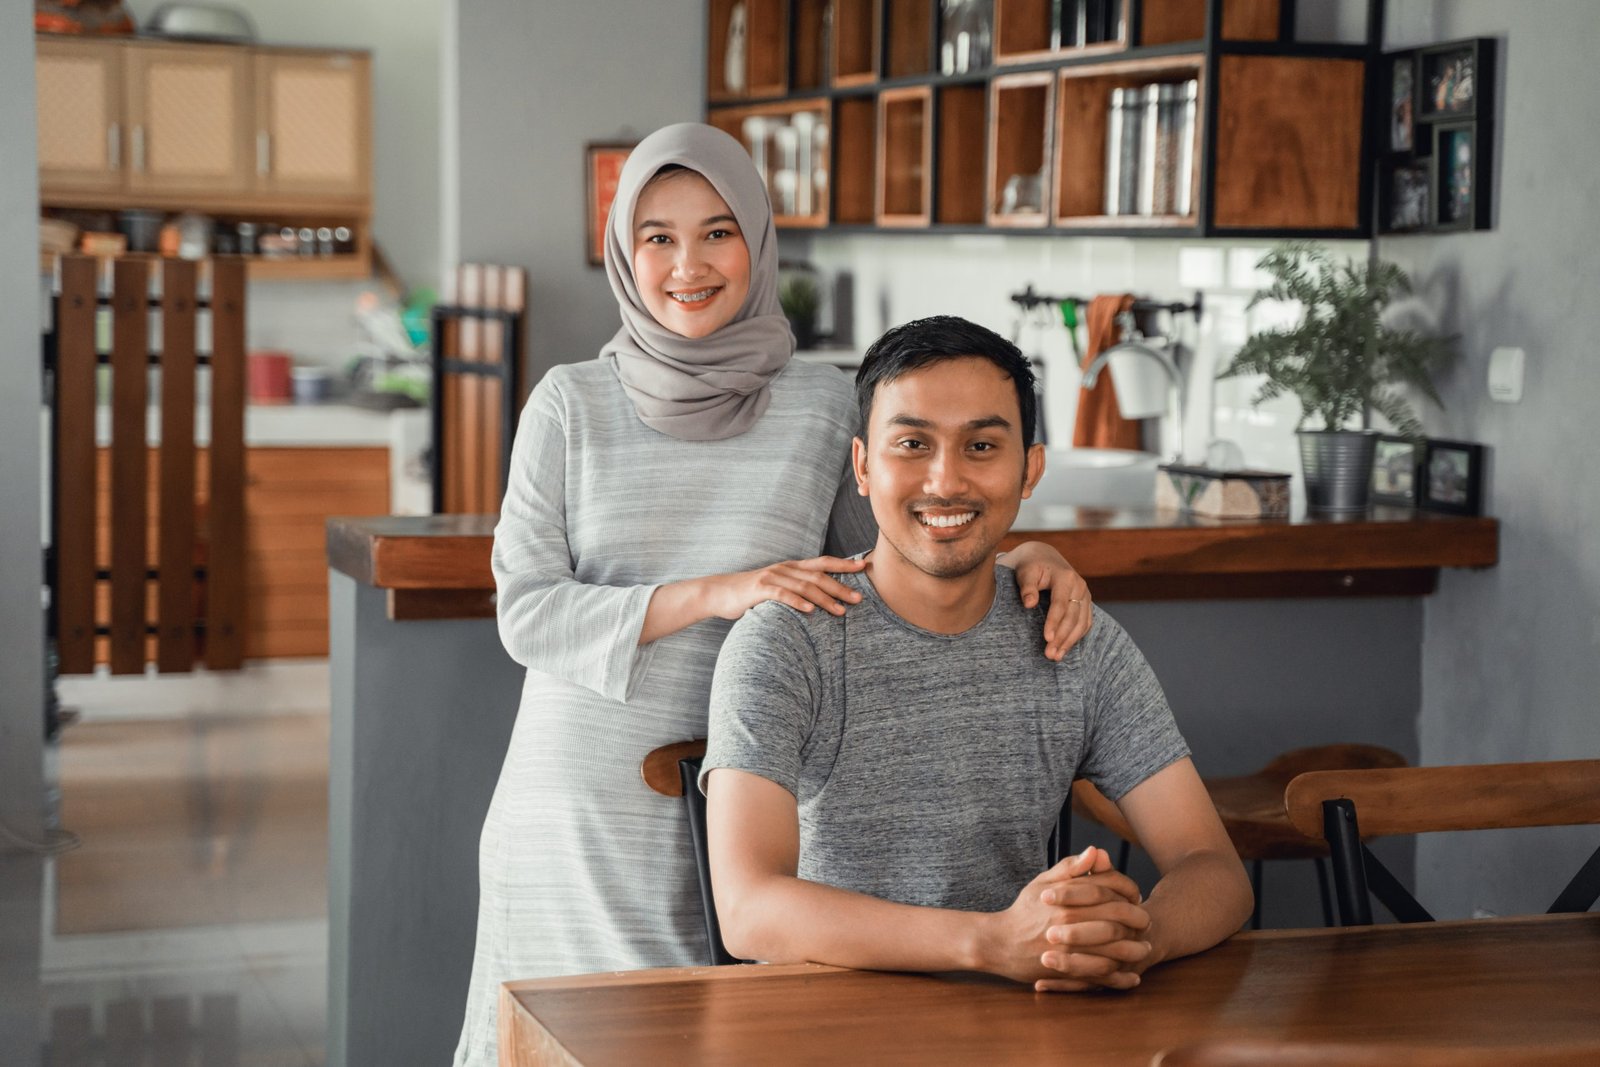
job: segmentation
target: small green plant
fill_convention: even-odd
[[[814,323],[820,302],[820,294],[816,281],[808,275],[796,274],[785,278],[780,286],[779,297],[782,310],[786,317],[793,323]]]
[[[1342,430],[1370,408],[1383,415],[1400,434],[1420,438],[1423,427],[1399,386],[1413,387],[1441,406],[1432,377],[1456,356],[1453,337],[1426,336],[1414,330],[1388,327],[1380,321],[1384,310],[1398,297],[1412,294],[1411,281],[1401,267],[1383,260],[1336,262],[1318,243],[1293,240],[1274,247],[1257,265],[1272,277],[1273,285],[1254,294],[1249,308],[1268,300],[1297,302],[1304,311],[1300,322],[1292,328],[1271,329],[1252,335],[1218,377],[1264,375],[1266,380],[1252,402],[1257,405],[1281,395],[1294,394],[1302,405],[1298,431],[1315,415],[1327,430]]]

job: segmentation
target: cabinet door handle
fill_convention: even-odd
[[[132,129],[132,143],[133,169],[137,172],[145,172],[145,142],[144,129],[142,125],[135,125]]]
[[[270,148],[271,138],[269,132],[260,129],[257,136],[257,172],[259,176],[268,176],[270,169]]]
[[[108,125],[107,134],[107,152],[109,164],[109,170],[113,172],[120,170],[121,158],[121,132],[119,123],[114,122]]]

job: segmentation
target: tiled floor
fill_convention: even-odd
[[[325,1062],[327,716],[323,714],[204,713],[162,720],[87,722],[68,727],[59,750],[62,825],[82,837],[82,847],[45,865],[41,962],[43,1062],[51,1067],[257,1067],[310,1067]]]

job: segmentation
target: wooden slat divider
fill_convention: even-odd
[[[244,487],[245,307],[244,260],[236,255],[213,259],[211,308],[210,481],[207,528],[208,564],[205,658],[210,669],[237,669],[242,665],[245,618],[245,554]]]
[[[500,501],[500,441],[502,390],[499,378],[482,377],[479,384],[478,440],[476,448],[479,466],[472,509],[476,512],[497,512]],[[504,341],[508,333],[508,325],[503,319],[485,319],[484,324],[483,363],[502,364]],[[484,307],[495,310],[505,309],[504,269],[499,266],[487,265],[483,267],[484,281]]]
[[[143,673],[146,641],[147,463],[147,404],[149,259],[131,256],[115,261],[113,289],[112,400],[110,528],[116,532],[111,541],[110,668],[112,674]]]
[[[480,414],[481,410],[482,378],[475,374],[461,375],[459,403],[456,412],[455,473],[459,511],[477,513],[483,510],[479,502],[479,480],[482,463]],[[458,269],[460,306],[476,308],[484,306],[484,270],[481,265],[463,264]],[[483,362],[485,323],[474,317],[462,319],[460,336],[461,358],[465,362],[476,363]]]
[[[61,290],[57,328],[56,403],[54,433],[56,483],[54,490],[56,583],[53,591],[59,671],[63,674],[81,674],[93,671],[95,618],[96,450],[96,394],[97,362],[95,334],[97,311],[97,266],[94,257],[72,255],[61,259]]]
[[[168,258],[164,264],[162,288],[161,438],[159,453],[157,666],[161,672],[187,672],[194,667],[196,647],[194,618],[195,508],[195,399],[196,345],[195,340],[197,271],[195,262]]]

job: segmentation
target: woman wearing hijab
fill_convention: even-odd
[[[554,367],[532,392],[517,432],[512,470],[493,549],[500,633],[510,655],[528,668],[515,728],[482,835],[476,956],[457,1065],[494,1064],[498,985],[510,979],[705,962],[707,949],[691,847],[680,806],[651,793],[640,777],[640,759],[659,745],[704,735],[713,666],[732,620],[765,599],[840,613],[859,598],[828,574],[861,570],[863,562],[839,557],[871,547],[876,533],[867,503],[855,494],[847,463],[858,417],[851,382],[834,368],[792,360],[793,340],[777,300],[778,244],[764,187],[742,145],[711,127],[686,123],[661,129],[634,149],[622,171],[606,233],[605,264],[623,324],[595,361]],[[1065,592],[1047,627],[1050,654],[1057,659],[1088,627],[1089,597],[1080,577],[1046,546],[1033,546],[1021,583]]]

